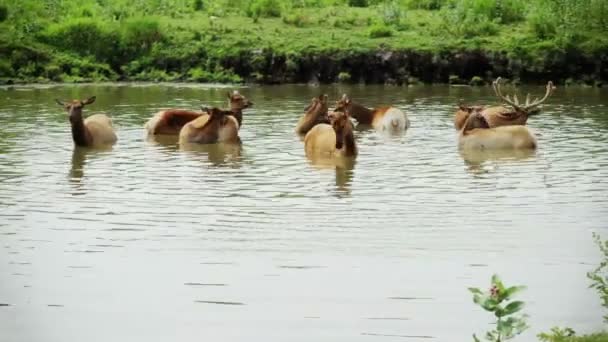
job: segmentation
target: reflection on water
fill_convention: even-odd
[[[484,173],[491,172],[491,169],[502,163],[516,163],[530,159],[536,156],[536,150],[532,149],[508,150],[481,150],[459,149],[459,153],[468,169],[472,173]],[[488,165],[492,165],[492,167],[488,167]]]
[[[173,137],[144,135],[143,124],[161,108],[197,109],[202,105],[225,107],[227,86],[190,85],[122,84],[0,88],[0,341],[215,341],[308,341],[469,340],[471,333],[487,329],[487,315],[475,309],[465,288],[484,285],[495,272],[509,282],[529,285],[523,296],[533,329],[521,338],[533,340],[535,333],[566,324],[581,333],[602,327],[600,303],[583,276],[599,261],[590,233],[597,230],[607,236],[608,200],[608,89],[558,88],[541,113],[528,121],[538,135],[539,149],[535,152],[459,152],[452,116],[460,98],[471,104],[496,103],[490,87],[408,87],[341,85],[322,87],[296,86],[242,87],[238,90],[257,104],[244,113],[240,145],[182,145]],[[355,131],[359,153],[356,159],[309,160],[294,128],[310,98],[321,93],[329,94],[331,104],[344,93],[363,105],[391,104],[407,112],[412,125],[405,133],[392,136],[359,125]],[[74,148],[66,115],[52,102],[52,98],[80,98],[98,95],[86,113],[107,112],[113,119],[119,139],[110,151]],[[520,91],[538,93],[541,86]]]

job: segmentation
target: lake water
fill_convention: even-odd
[[[491,329],[491,315],[473,304],[467,286],[488,287],[491,275],[498,272],[508,284],[525,284],[529,288],[522,294],[531,327],[521,340],[534,340],[534,335],[559,324],[583,333],[600,329],[604,312],[585,275],[600,261],[600,254],[592,239],[592,231],[608,235],[608,89],[558,88],[539,115],[528,121],[539,137],[539,150],[529,155],[464,156],[459,153],[451,116],[460,97],[475,103],[496,103],[490,88],[356,86],[256,86],[239,88],[205,85],[93,85],[27,86],[0,88],[0,342],[43,341],[303,341],[471,341],[471,335]],[[306,161],[302,142],[294,132],[295,124],[311,97],[327,92],[332,104],[343,93],[368,106],[391,103],[407,112],[412,124],[406,135],[387,137],[370,130],[355,131],[360,153],[352,167],[318,168]],[[256,104],[244,114],[241,149],[206,148],[182,151],[175,142],[145,138],[143,123],[160,108],[198,108],[202,105],[225,106],[227,90],[238,89]],[[111,150],[91,151],[73,148],[67,116],[53,99],[85,98],[96,94],[97,101],[85,109],[85,115],[102,111],[112,115],[119,141]],[[538,86],[520,90],[542,95],[545,88]]]

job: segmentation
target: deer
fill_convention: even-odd
[[[320,123],[329,124],[328,115],[328,95],[324,94],[312,98],[310,104],[304,109],[305,113],[299,120],[296,126],[296,132],[300,135],[304,135],[308,133],[314,126]]]
[[[144,126],[150,136],[159,134],[166,135],[179,135],[182,128],[188,123],[202,116],[207,117],[208,113],[179,109],[171,109],[157,112],[152,118],[148,120]],[[229,91],[227,94],[229,105],[238,124],[240,129],[243,118],[242,113],[244,109],[253,106],[252,102],[236,90],[231,93]]]
[[[184,125],[179,134],[179,144],[189,143],[210,144],[219,142],[238,143],[239,139],[238,133],[239,129],[238,121],[234,116],[234,112],[230,110],[223,110],[216,107],[211,108],[202,108],[206,115],[200,117]]]
[[[96,147],[107,146],[115,144],[117,139],[110,117],[104,114],[95,114],[83,119],[83,108],[95,102],[97,96],[93,96],[83,100],[62,101],[55,99],[56,103],[65,108],[69,116],[71,127],[72,138],[76,146],[87,147]]]
[[[321,123],[314,126],[306,135],[304,141],[306,155],[312,158],[319,156],[328,157],[355,157],[358,152],[354,136],[352,123],[348,114],[340,112],[330,112],[328,116],[330,124]]]
[[[516,95],[511,96],[503,94],[500,87],[501,78],[499,76],[492,84],[493,90],[498,98],[507,105],[493,106],[466,106],[461,103],[458,110],[455,115],[454,124],[456,129],[460,130],[471,113],[481,109],[481,113],[486,119],[490,127],[494,127],[510,125],[525,125],[529,117],[540,113],[539,106],[545,102],[552,94],[556,88],[551,81],[547,82],[545,95],[539,99],[530,100],[530,94],[527,94],[525,103],[520,103]]]
[[[347,113],[351,117],[355,119],[361,125],[370,125],[377,130],[388,131],[401,131],[406,130],[409,126],[409,120],[403,111],[394,107],[388,106],[380,107],[373,109],[369,109],[352,101],[345,93],[340,100],[336,104],[334,111]]]
[[[459,148],[462,150],[507,150],[536,149],[537,145],[536,138],[529,128],[523,125],[514,125],[491,127],[482,111],[477,110],[471,113],[464,124],[459,133]]]

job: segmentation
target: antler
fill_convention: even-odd
[[[498,77],[492,84],[494,90],[497,96],[505,102],[513,107],[517,110],[524,111],[528,111],[533,108],[541,104],[546,101],[549,96],[551,95],[555,88],[553,85],[552,81],[548,81],[546,88],[546,92],[543,98],[539,100],[537,97],[531,104],[530,101],[530,93],[527,94],[525,104],[520,104],[516,94],[513,95],[513,99],[508,95],[504,96],[501,91],[500,86],[501,77]]]
[[[537,106],[541,104],[546,101],[556,88],[553,84],[551,80],[547,84],[546,88],[546,92],[543,98],[539,100],[537,97],[532,103],[528,103],[530,98],[529,94],[527,95],[525,108],[528,110],[529,109]]]

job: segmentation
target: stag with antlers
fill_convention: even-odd
[[[486,120],[490,127],[494,127],[512,125],[525,125],[529,116],[537,115],[540,111],[538,107],[542,104],[549,98],[555,89],[555,87],[551,81],[547,82],[545,95],[539,99],[537,98],[531,101],[530,94],[527,94],[525,103],[520,103],[517,96],[503,95],[501,88],[501,78],[499,77],[493,82],[492,86],[496,95],[506,105],[494,106],[466,106],[462,104],[459,105],[459,110],[456,112],[454,122],[456,129],[460,130],[464,124],[469,115],[474,112],[479,112]]]

